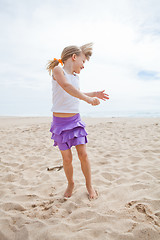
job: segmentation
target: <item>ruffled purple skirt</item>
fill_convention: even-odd
[[[51,139],[55,140],[54,141],[54,145],[52,146],[58,146],[60,150],[65,150],[69,149],[73,146],[79,145],[81,144],[85,144],[88,142],[86,136],[88,135],[85,129],[85,123],[81,121],[80,114],[78,113],[72,117],[62,118],[53,116],[53,120],[51,124],[50,133],[51,131],[52,135]]]

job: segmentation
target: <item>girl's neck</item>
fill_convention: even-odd
[[[64,70],[69,74],[74,74],[73,66],[72,66],[71,62],[67,61],[66,61],[63,67]]]

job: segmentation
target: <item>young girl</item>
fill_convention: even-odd
[[[99,98],[103,100],[109,99],[107,94],[105,94],[105,90],[96,92],[82,93],[79,88],[79,79],[78,75],[84,67],[85,60],[89,60],[92,53],[92,43],[84,45],[80,47],[74,46],[69,46],[63,49],[61,56],[61,59],[56,59],[49,61],[47,68],[48,69],[50,76],[52,72],[52,93],[53,107],[52,105],[53,119],[50,131],[52,133],[52,137],[51,137],[54,141],[54,146],[58,146],[60,150],[63,160],[63,165],[66,177],[68,181],[68,185],[66,190],[64,194],[65,197],[71,197],[74,187],[73,175],[72,156],[71,147],[75,145],[81,164],[81,168],[86,180],[86,187],[88,191],[89,195],[89,199],[94,199],[97,197],[97,193],[92,186],[91,179],[91,172],[90,163],[86,152],[87,134],[84,122],[82,122],[79,112],[79,100],[85,101],[89,104],[94,105],[94,106],[100,104]],[[58,66],[59,62],[63,67]]]

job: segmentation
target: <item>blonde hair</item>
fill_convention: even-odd
[[[82,53],[83,53],[88,61],[89,61],[90,58],[92,54],[92,49],[93,43],[89,43],[84,45],[83,45],[80,47],[76,46],[72,45],[74,46],[69,46],[64,48],[61,54],[61,60],[63,63],[68,59],[74,54],[76,54],[78,56]],[[57,67],[59,63],[58,59],[56,59],[48,61],[47,67],[46,68],[48,71],[51,76],[51,72],[56,65]]]

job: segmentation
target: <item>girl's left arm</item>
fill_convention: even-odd
[[[107,100],[105,99],[109,99],[109,95],[105,93],[105,90],[101,91],[97,91],[95,92],[83,93],[86,95],[90,97],[96,97],[105,101]]]

